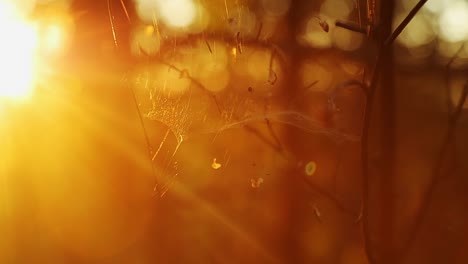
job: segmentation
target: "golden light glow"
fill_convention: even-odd
[[[64,29],[60,26],[56,24],[54,24],[46,27],[44,34],[44,47],[47,52],[57,52],[61,50],[64,46],[64,42],[65,36]]]
[[[2,1],[0,4],[0,34],[2,37],[2,41],[0,41],[0,97],[16,99],[25,99],[31,95],[34,83],[35,67],[35,55],[38,42],[38,36],[36,28],[31,24],[29,24],[23,20],[14,7]]]
[[[34,6],[35,1],[24,1],[0,0],[0,34],[2,38],[0,45],[0,82],[2,85],[0,88],[0,98],[6,98],[10,100],[22,101],[32,96],[35,87],[39,81],[39,73],[44,73],[44,68],[48,69],[45,60],[49,59],[63,53],[69,41],[69,37],[73,24],[71,17],[66,16],[62,16],[60,12],[54,12],[52,16],[42,16],[33,22],[29,18]]]

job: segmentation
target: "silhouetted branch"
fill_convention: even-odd
[[[276,51],[274,50],[272,50],[270,58],[269,67],[269,74],[268,81],[271,85],[275,85],[276,82],[278,78],[277,74],[274,70],[273,68],[274,64],[274,60],[276,53]]]
[[[368,260],[370,264],[375,264],[376,262],[374,254],[372,250],[370,235],[369,230],[369,188],[368,151],[368,147],[369,133],[372,109],[378,76],[378,72],[374,72],[371,84],[369,87],[366,99],[362,130],[361,137],[361,153],[362,187],[362,209],[361,218],[363,222],[363,228],[364,244],[365,250]],[[381,63],[380,56],[377,59],[376,68],[378,68]]]
[[[466,83],[464,87],[461,95],[454,111],[450,117],[447,131],[440,150],[438,154],[432,170],[432,174],[429,185],[423,197],[420,211],[417,215],[413,226],[410,230],[410,233],[408,239],[405,244],[401,256],[401,260],[405,259],[413,244],[421,228],[424,219],[428,212],[431,203],[431,199],[438,182],[440,181],[443,174],[445,159],[450,146],[454,143],[454,137],[456,132],[456,128],[462,112],[468,93],[468,83]]]
[[[334,204],[336,208],[347,215],[348,215],[353,219],[355,219],[359,217],[359,213],[357,213],[353,210],[350,209],[345,206],[332,194],[325,189],[318,185],[310,181],[306,178],[302,177],[302,178],[308,187],[314,192],[325,198]]]
[[[385,62],[383,60],[385,53],[388,49],[392,49],[391,45],[394,41],[409,23],[421,8],[428,0],[420,0],[405,18],[401,24],[388,36],[382,35],[378,40],[380,45],[372,75],[371,81],[368,89],[367,90],[367,97],[364,118],[361,145],[362,178],[363,182],[362,189],[362,208],[363,230],[365,245],[365,249],[368,260],[371,264],[378,263],[372,249],[371,240],[369,230],[369,173],[368,162],[369,164],[368,147],[369,134],[371,119],[372,107],[374,103],[374,97],[380,75]],[[384,31],[391,27],[392,16],[384,16],[383,20],[380,24],[385,26]],[[375,10],[368,10],[369,13],[375,13]],[[387,10],[388,14],[392,14],[390,10]],[[392,109],[387,109],[388,111],[392,111]]]
[[[208,41],[206,39],[205,42],[207,46],[210,53],[211,55],[213,53],[212,49]]]
[[[451,90],[450,82],[451,72],[451,67],[457,58],[459,54],[463,51],[465,47],[465,43],[464,42],[451,58],[446,65],[445,70],[446,71],[445,78],[445,87],[446,95],[447,107],[449,118],[452,113]]]
[[[390,45],[400,34],[406,27],[414,17],[427,1],[428,0],[420,0],[413,8],[405,18],[393,32],[387,39],[385,42],[385,45]],[[385,1],[389,1],[387,0],[382,0]]]
[[[256,35],[255,39],[258,41],[260,37],[263,27],[263,23],[261,22],[259,26],[259,28]]]
[[[367,33],[367,30],[359,25],[354,23],[339,21],[339,20],[335,22],[335,26],[347,29],[354,32],[365,34]]]

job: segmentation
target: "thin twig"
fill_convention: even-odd
[[[288,102],[289,106],[294,106],[299,100],[300,99],[304,99],[308,93],[312,90],[312,87],[319,83],[319,80],[316,80],[307,85],[303,88],[304,92],[302,93],[298,93]]]
[[[265,121],[268,128],[270,134],[276,143],[276,144],[278,147],[278,151],[282,153],[283,151],[283,147],[281,141],[277,135],[276,134],[271,124],[271,121],[267,118],[265,118]]]
[[[132,94],[133,99],[134,103],[138,116],[141,128],[144,136],[147,149],[148,153],[148,159],[150,164],[152,176],[156,179],[156,174],[155,169],[153,163],[153,150],[150,138],[147,129],[145,125],[143,116],[135,93],[131,85],[129,87]],[[158,183],[159,182],[156,182],[155,187],[155,192],[159,194]]]
[[[393,42],[399,35],[414,17],[427,0],[420,0],[394,32],[389,35],[386,40],[382,39],[379,45],[380,45],[376,60],[372,74],[372,78],[368,89],[367,90],[367,97],[362,131],[361,150],[362,184],[362,213],[363,229],[365,250],[369,263],[373,264],[378,262],[377,261],[372,248],[369,219],[369,192],[370,182],[368,165],[369,161],[368,149],[369,145],[369,133],[371,121],[372,108],[373,106],[375,93],[383,64],[384,62],[382,58],[387,49],[392,48],[391,46]],[[375,1],[368,1],[368,17],[369,27],[375,24]],[[391,23],[391,20],[382,22],[386,23]],[[386,17],[383,19],[393,19],[390,17]]]
[[[387,39],[385,42],[385,45],[390,45],[400,34],[406,27],[414,17],[427,1],[428,0],[420,0],[413,8],[405,18]]]
[[[307,92],[307,91],[317,84],[319,81],[320,80],[316,80],[312,82],[304,87],[304,90],[306,94]]]
[[[224,1],[226,16],[226,18],[229,19],[230,17],[228,9],[227,1],[225,0]]]
[[[366,1],[367,9],[367,24],[369,28],[370,29],[372,25],[376,25],[376,1],[374,0],[368,0]],[[367,32],[370,37],[370,30]],[[389,1],[387,0],[386,0],[384,1]]]
[[[283,154],[281,147],[279,146],[273,142],[260,132],[254,127],[247,125],[245,125],[244,128],[247,132],[251,133],[254,135],[267,145],[279,153]]]
[[[355,211],[348,208],[341,203],[335,196],[325,189],[304,177],[301,177],[307,186],[314,192],[315,192],[321,196],[332,202],[335,206],[337,208],[342,212],[349,216],[353,219],[355,219],[358,217],[358,213],[355,212]]]
[[[131,22],[130,18],[129,13],[124,2],[124,0],[120,0],[121,5],[124,12],[126,16],[128,22],[131,23]]]
[[[361,7],[360,0],[356,0],[355,2],[357,11],[358,13],[358,22],[360,27],[362,27],[361,9]]]
[[[332,94],[333,97],[342,90],[342,89],[347,88],[350,86],[358,86],[361,90],[363,94],[363,95],[367,96],[368,94],[368,88],[362,82],[357,80],[352,79],[343,82],[334,89],[331,94]]]
[[[243,51],[242,46],[241,32],[237,32],[236,37],[236,42],[237,48],[239,52],[239,54],[242,54]]]
[[[118,47],[117,39],[116,35],[114,23],[114,18],[112,12],[112,7],[110,1],[111,0],[107,0],[107,7],[109,20],[111,28],[114,44],[117,49]]]
[[[274,60],[276,54],[276,50],[273,49],[271,53],[269,65],[269,74],[268,81],[271,85],[275,85],[276,81],[277,81],[278,77],[276,73],[273,68]]]
[[[376,257],[373,252],[370,232],[369,213],[369,193],[370,181],[368,164],[369,162],[369,156],[368,152],[370,127],[375,93],[383,64],[383,60],[382,57],[388,46],[384,45],[383,40],[380,40],[379,49],[373,69],[369,86],[366,90],[367,92],[367,98],[365,103],[365,107],[361,137],[361,158],[362,180],[362,216],[364,244],[366,255],[370,264],[374,264],[377,263]],[[375,18],[374,19],[375,11],[371,8],[376,8],[369,0],[367,3],[368,20],[373,23]],[[392,21],[384,21],[388,23]]]
[[[361,137],[361,157],[362,179],[362,213],[363,231],[365,250],[369,263],[373,264],[377,263],[376,257],[373,252],[370,232],[369,213],[369,203],[370,181],[368,163],[369,165],[369,156],[368,152],[369,142],[369,136],[371,121],[371,117],[373,108],[375,93],[383,64],[384,62],[382,58],[387,48],[391,48],[390,44],[386,46],[384,41],[380,39],[379,50],[372,72],[371,79],[367,92],[367,99],[365,105],[365,107]],[[371,10],[372,4],[368,0],[368,19],[373,23],[374,15],[374,11]],[[383,22],[391,23],[391,21],[385,21]]]
[[[171,128],[168,128],[158,148],[152,157],[152,161],[154,161],[162,148],[162,147],[166,141],[169,134],[171,130],[169,129]]]
[[[335,22],[335,26],[347,29],[351,31],[360,33],[365,34],[366,34],[367,30],[359,25],[354,23],[344,22],[339,20]]]
[[[205,40],[205,42],[207,46],[210,53],[211,54],[213,54],[212,48],[211,47],[208,41],[209,40]]]
[[[445,70],[446,71],[445,78],[445,86],[447,106],[448,114],[450,118],[450,116],[452,111],[451,92],[450,79],[451,67],[455,61],[458,57],[459,54],[463,51],[465,47],[465,43],[464,42],[451,58],[446,65]]]
[[[402,262],[407,257],[421,228],[424,219],[428,212],[431,202],[431,198],[438,183],[441,179],[443,175],[444,165],[449,147],[453,144],[457,126],[459,120],[468,94],[468,82],[464,87],[462,93],[454,111],[451,115],[447,131],[440,150],[438,153],[436,161],[432,170],[432,174],[428,188],[423,196],[421,208],[418,213],[412,228],[410,230],[410,234],[403,248],[403,252],[400,254]]]
[[[464,42],[452,57],[447,64],[445,70],[446,71],[445,76],[445,82],[446,102],[448,118],[449,120],[451,116],[453,109],[451,97],[452,96],[451,79],[451,67],[465,47],[466,42],[465,44]],[[454,161],[455,167],[458,162],[458,161],[456,153],[456,145],[454,144],[453,143],[452,150],[454,154]],[[456,141],[456,135],[454,135],[454,139],[452,140]]]
[[[381,62],[380,56],[378,56],[375,68],[369,89],[367,89],[367,95],[365,104],[365,108],[363,120],[363,126],[361,136],[361,159],[362,181],[362,211],[361,216],[363,224],[363,230],[365,250],[369,263],[373,264],[377,263],[372,249],[371,239],[369,231],[369,180],[368,157],[368,145],[370,125],[374,96],[377,84]]]
[[[263,27],[263,23],[261,22],[259,26],[259,28],[256,35],[255,39],[258,40],[260,37]]]
[[[189,79],[195,86],[205,92],[212,97],[217,107],[218,111],[221,115],[222,111],[216,96],[212,93],[199,81],[191,76],[186,69],[181,69],[170,63],[156,57],[155,57],[158,62],[169,67],[169,68],[174,70],[178,72],[179,73],[181,77]]]

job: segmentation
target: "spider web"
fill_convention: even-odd
[[[193,47],[180,51],[172,52],[173,59],[156,60],[147,65],[145,70],[137,72],[131,80],[131,84],[137,92],[138,101],[146,118],[165,124],[181,143],[192,136],[199,134],[217,134],[232,128],[245,127],[257,122],[277,123],[292,126],[310,133],[319,133],[330,137],[337,141],[358,140],[358,135],[355,131],[341,127],[337,124],[330,125],[321,117],[300,109],[293,104],[285,104],[282,90],[289,88],[283,81],[285,76],[281,71],[280,61],[275,62],[273,69],[269,69],[269,61],[263,61],[265,69],[264,80],[250,76],[246,73],[239,73],[236,65],[240,59],[229,58],[227,64],[227,70],[230,81],[220,84],[216,81],[204,81],[207,70],[209,78],[218,78],[217,71],[212,69],[201,69],[192,62],[195,53],[204,52],[207,59],[205,63],[216,65],[216,56],[209,52],[204,43],[200,42]],[[331,116],[336,116],[344,110],[335,104],[340,101],[333,96],[335,101],[331,105],[331,95],[323,92],[328,99],[321,107]],[[247,62],[256,53],[271,53],[269,49],[257,49],[238,56],[244,56]],[[218,52],[226,52],[230,44],[218,44]],[[316,92],[311,94],[299,94],[298,97],[317,96]],[[157,73],[152,73],[150,69],[154,69]],[[341,123],[346,120],[341,116]],[[220,88],[215,87],[219,85],[225,86]],[[248,46],[243,48],[248,51]]]
[[[274,150],[281,152],[282,140],[274,128],[279,126],[294,128],[313,135],[327,137],[339,144],[343,142],[358,141],[361,127],[362,100],[354,100],[363,96],[358,89],[334,89],[335,83],[321,90],[309,89],[322,80],[316,80],[306,87],[289,87],[288,80],[292,73],[288,69],[289,57],[279,46],[268,40],[269,36],[260,22],[250,26],[253,14],[244,11],[249,10],[248,5],[233,1],[228,5],[226,1],[219,1],[225,5],[219,7],[218,14],[224,17],[225,25],[220,28],[194,34],[185,34],[175,33],[155,23],[158,49],[150,54],[143,46],[138,47],[143,56],[142,63],[136,67],[127,80],[128,84],[134,91],[141,112],[147,121],[161,123],[169,129],[161,143],[152,143],[154,150],[153,161],[157,158],[169,132],[173,134],[177,141],[172,157],[165,161],[167,169],[172,169],[173,158],[181,145],[191,138],[206,135],[216,138],[219,134],[231,129],[243,129],[262,140]],[[269,129],[261,131],[257,129],[259,124],[266,124]]]

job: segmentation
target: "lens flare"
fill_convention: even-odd
[[[32,93],[35,71],[35,55],[38,42],[38,35],[35,26],[24,21],[19,14],[16,14],[15,10],[16,9],[4,2],[0,2],[0,34],[2,37],[0,44],[0,67],[0,98],[23,99],[29,97]]]

